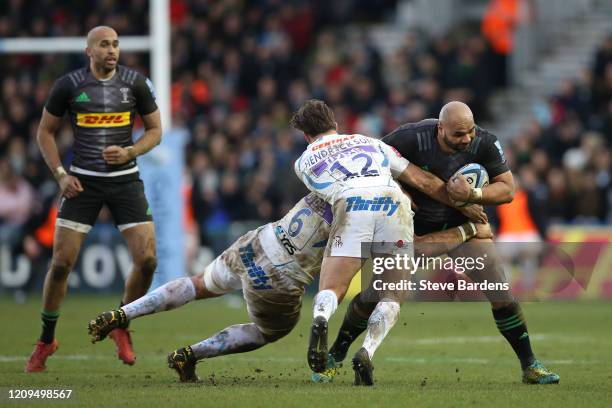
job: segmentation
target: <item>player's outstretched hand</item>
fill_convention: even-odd
[[[103,152],[103,157],[107,164],[116,165],[121,165],[126,163],[134,159],[130,152],[130,150],[119,146],[114,145],[106,147]]]
[[[467,206],[456,208],[461,212],[473,222],[478,223],[488,223],[488,218],[482,206],[476,204],[472,204]]]
[[[59,184],[62,196],[64,196],[67,198],[71,198],[76,197],[79,193],[83,191],[83,188],[79,180],[75,177],[71,175],[65,174],[59,180]]]
[[[476,230],[477,232],[475,237],[481,239],[493,239],[493,234],[489,223],[476,223],[475,226],[476,226]]]
[[[451,200],[455,201],[464,202],[468,202],[470,197],[472,188],[466,179],[464,175],[460,174],[451,177],[447,183],[447,191]]]

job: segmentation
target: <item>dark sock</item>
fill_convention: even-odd
[[[119,328],[124,329],[128,329],[130,322],[130,321],[126,319],[125,322],[120,324],[119,327]],[[119,306],[120,308],[126,304],[122,301],[121,301]]]
[[[535,358],[531,348],[527,327],[520,306],[517,302],[512,304],[493,310],[493,315],[498,329],[510,344],[515,352],[521,363],[523,369],[530,365],[534,362]]]
[[[40,340],[46,344],[49,344],[53,342],[56,324],[59,317],[59,311],[55,312],[48,312],[43,310],[41,313],[42,325],[42,332],[40,338]]]
[[[376,303],[369,303],[361,302],[360,293],[350,302],[342,324],[340,328],[336,339],[329,352],[337,362],[343,361],[351,345],[357,337],[366,330],[369,316],[375,308]],[[362,313],[367,313],[368,317],[363,317],[355,311],[356,306]]]

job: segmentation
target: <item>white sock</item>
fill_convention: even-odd
[[[368,321],[367,332],[362,346],[367,350],[369,358],[372,359],[375,352],[392,327],[394,326],[398,319],[400,310],[400,304],[394,301],[388,300],[383,300],[378,303]]]
[[[321,290],[315,297],[314,301],[313,314],[313,319],[319,316],[323,316],[327,320],[329,320],[332,314],[336,311],[338,304],[338,300],[336,295],[334,291],[330,290]]]
[[[248,324],[241,324],[230,326],[211,337],[191,346],[197,360],[214,357],[222,355],[238,353],[251,351],[261,347],[267,343],[261,332],[253,322]]]
[[[128,321],[138,317],[159,312],[173,309],[181,306],[195,299],[196,294],[194,285],[190,278],[185,277],[174,280],[165,284],[146,295],[120,308],[125,312]]]

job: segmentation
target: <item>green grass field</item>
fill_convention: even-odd
[[[73,389],[70,401],[45,401],[50,405],[183,407],[187,406],[310,407],[432,406],[438,407],[487,406],[612,406],[612,303],[533,303],[524,305],[536,354],[548,366],[561,375],[560,385],[530,386],[521,384],[518,363],[512,351],[496,330],[487,303],[408,303],[403,308],[400,320],[374,358],[376,386],[368,388],[353,387],[353,374],[348,363],[342,370],[342,374],[331,384],[318,385],[310,383],[305,355],[311,304],[307,302],[299,325],[289,337],[254,352],[203,361],[198,366],[198,373],[204,381],[199,384],[181,384],[165,363],[167,353],[180,346],[193,343],[230,324],[247,321],[244,307],[232,307],[223,299],[195,302],[178,310],[145,317],[131,324],[138,360],[134,367],[123,366],[114,354],[114,345],[108,340],[92,346],[86,333],[87,320],[117,304],[117,298],[69,295],[63,307],[58,329],[60,348],[49,360],[47,372],[40,374],[25,374],[22,369],[39,333],[40,300],[36,297],[24,305],[15,305],[7,295],[0,302],[0,406],[41,406],[39,401],[29,402],[8,400],[8,389]],[[330,330],[334,336],[344,311],[342,307],[335,316]]]

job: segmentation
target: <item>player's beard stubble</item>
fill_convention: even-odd
[[[465,143],[462,142],[458,143],[453,142],[447,135],[445,131],[442,129],[437,130],[442,132],[442,140],[443,138],[445,144],[455,152],[459,152],[467,150],[471,143],[472,139],[471,138],[469,142]]]

